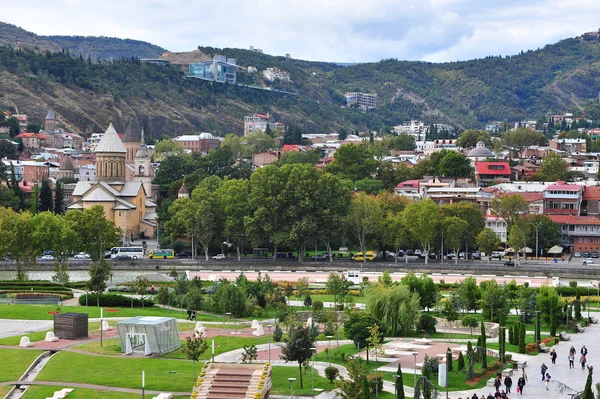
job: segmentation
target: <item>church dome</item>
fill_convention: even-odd
[[[469,152],[468,157],[471,158],[482,158],[495,157],[494,153],[485,147],[485,143],[482,141],[480,141],[476,143],[476,147],[472,150]]]
[[[95,153],[127,153],[127,150],[117,133],[111,122],[110,124],[97,146],[96,145]]]
[[[150,153],[145,145],[137,151],[135,157],[138,158],[148,158],[150,157]]]
[[[139,143],[141,140],[141,131],[142,129],[140,125],[137,120],[138,119],[132,119],[130,123],[128,125],[126,129],[125,134],[122,141],[125,142],[132,142]]]

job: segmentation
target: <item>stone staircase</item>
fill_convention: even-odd
[[[271,366],[263,363],[247,364],[208,363],[202,370],[192,394],[192,399],[264,399],[269,397],[271,385]]]

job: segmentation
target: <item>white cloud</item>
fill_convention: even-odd
[[[600,11],[600,3],[592,0],[462,0],[247,0],[196,1],[184,2],[177,0],[97,0],[93,2],[70,0],[41,1],[37,0],[22,0],[4,5],[1,19],[41,35],[99,35],[144,40],[174,51],[192,50],[199,45],[247,48],[252,45],[274,55],[289,53],[295,58],[345,62],[375,61],[385,58],[436,61],[452,61],[496,55],[516,54],[522,50],[534,49],[567,37],[576,36],[599,27],[596,16]]]

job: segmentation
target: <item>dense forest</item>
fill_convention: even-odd
[[[540,49],[506,57],[491,56],[483,59],[439,64],[390,60],[344,67],[330,63],[305,61],[268,55],[241,49],[198,47],[199,51],[208,56],[223,54],[239,62],[238,83],[288,91],[297,96],[230,85],[224,85],[186,78],[186,65],[159,66],[140,62],[139,57],[159,53],[164,49],[144,42],[107,38],[61,37],[41,37],[3,23],[0,27],[0,43],[9,44],[12,30],[16,39],[26,39],[38,43],[52,43],[62,49],[50,48],[43,52],[38,44],[32,49],[10,46],[0,48],[0,106],[28,113],[34,121],[41,121],[49,106],[53,108],[66,120],[86,133],[102,130],[111,118],[121,132],[131,118],[136,118],[150,135],[157,138],[164,134],[172,136],[192,131],[209,131],[215,134],[241,133],[244,115],[256,112],[271,113],[276,121],[299,126],[308,133],[330,132],[345,127],[349,130],[383,129],[418,117],[428,123],[448,123],[461,129],[480,128],[492,120],[511,122],[526,119],[541,119],[550,114],[572,111],[595,119],[600,112],[589,100],[597,96],[600,86],[600,42],[593,36],[567,39]],[[359,91],[378,94],[378,107],[367,112],[344,107],[346,91]],[[246,67],[252,65],[260,70],[275,66],[289,73],[291,81],[267,81],[260,73],[248,74]],[[114,46],[119,55],[108,55],[107,48]]]

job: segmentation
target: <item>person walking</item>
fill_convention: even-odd
[[[569,359],[569,363],[570,369],[573,369],[574,367],[574,355],[575,354],[571,353],[568,358]]]
[[[546,372],[548,369],[548,367],[544,364],[546,363],[542,363],[541,368],[541,374],[542,378],[541,381],[544,381],[545,379]]]
[[[522,367],[522,376],[525,382],[528,382],[528,378],[527,374],[525,370],[525,367]]]
[[[585,370],[586,362],[586,356],[582,354],[581,353],[580,360],[582,370]]]
[[[587,349],[585,345],[583,345],[580,351],[580,352],[583,356],[587,357],[588,350]]]
[[[546,373],[545,377],[546,389],[547,390],[549,390],[549,386],[551,381],[551,377],[549,373]]]
[[[511,392],[512,380],[510,376],[510,375],[507,374],[504,380],[505,390],[507,394]]]
[[[494,383],[494,386],[496,390],[496,392],[499,392],[502,384],[501,378],[500,376],[496,376]]]
[[[557,353],[556,353],[555,349],[552,349],[551,354],[550,352],[550,356],[552,360],[552,364],[556,364]]]
[[[525,379],[522,375],[518,380],[517,385],[520,395],[524,394],[523,393],[524,386],[526,385]]]
[[[571,349],[570,347],[569,353],[574,355],[576,352],[575,348],[573,347],[575,346],[571,346]]]

